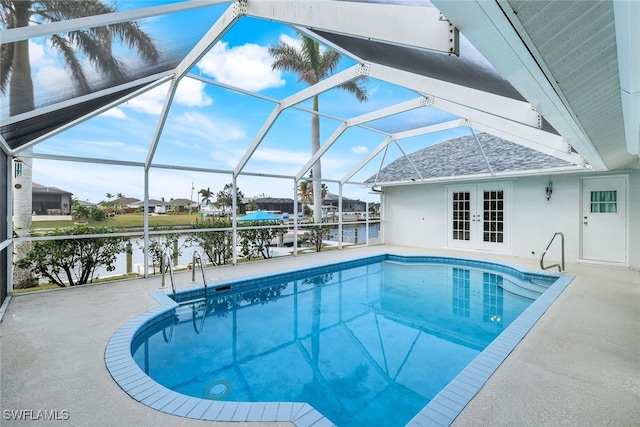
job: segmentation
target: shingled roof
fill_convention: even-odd
[[[578,168],[571,163],[485,133],[479,133],[477,142],[473,135],[465,136],[448,140],[407,155],[425,180],[432,178],[460,177],[497,174],[504,174],[538,170],[547,170],[574,168]],[[419,181],[420,177],[407,158],[403,156],[385,167],[379,172],[377,180],[375,174],[364,182],[380,184],[386,182]],[[478,144],[479,140],[482,150]],[[488,160],[491,170],[487,164]]]
[[[32,182],[32,193],[37,193],[62,194],[60,195],[67,194],[72,195],[73,193],[61,189],[56,187],[46,186],[38,184],[34,182]]]

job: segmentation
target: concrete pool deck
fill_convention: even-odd
[[[576,277],[462,412],[452,425],[637,425],[640,415],[640,272],[627,269],[578,264],[569,264],[566,270]],[[104,350],[113,333],[127,321],[158,305],[149,294],[159,289],[160,279],[156,277],[14,296],[11,300],[0,324],[0,425],[46,425],[40,420],[29,421],[10,419],[21,413],[35,419],[40,411],[54,411],[60,425],[215,426],[291,426],[293,423],[227,423],[186,419],[156,411],[130,398],[112,379],[105,366]],[[385,252],[446,255],[496,260],[538,271],[537,261],[475,253],[425,250],[384,246],[352,248],[217,268],[206,270],[209,282],[263,274]],[[191,272],[175,275],[177,287],[191,286]]]

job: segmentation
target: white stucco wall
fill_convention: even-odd
[[[580,258],[580,215],[581,211],[580,180],[576,176],[560,175],[552,177],[553,185],[553,193],[550,200],[546,200],[545,189],[549,180],[548,176],[521,178],[512,180],[513,189],[512,196],[512,254],[519,257],[539,259],[542,252],[555,232],[562,232],[565,238],[565,261],[574,262]],[[559,240],[554,242],[545,258],[551,260],[561,260]]]
[[[567,262],[579,262],[581,255],[581,180],[585,175],[554,175],[553,179],[553,194],[548,202],[544,191],[550,176],[524,177],[505,180],[511,183],[511,255],[524,258],[538,259],[553,233],[559,231],[565,235],[565,257]],[[449,230],[448,215],[447,184],[438,183],[388,187],[384,187],[383,206],[383,238],[385,243],[426,248],[446,248]],[[628,175],[628,218],[629,244],[628,263],[632,268],[640,269],[640,170],[629,173],[613,173],[609,175]],[[555,243],[544,258],[550,261],[560,260],[559,244]]]
[[[637,170],[629,175],[629,186],[628,190],[629,194],[629,248],[630,266],[635,269],[640,270],[640,171]]]

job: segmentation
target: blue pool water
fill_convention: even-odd
[[[510,268],[489,269],[485,263],[454,263],[446,266],[439,260],[385,257],[252,281],[237,287],[225,286],[208,292],[208,298],[193,299],[191,292],[178,298],[179,305],[171,315],[145,329],[136,336],[131,346],[135,362],[148,375],[160,384],[179,393],[197,398],[225,401],[276,402],[307,402],[338,426],[404,426],[544,291],[558,277],[520,273]]]

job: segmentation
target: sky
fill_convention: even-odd
[[[149,175],[149,197],[155,199],[190,198],[198,201],[198,190],[207,188],[216,193],[232,180],[229,172],[234,170],[256,138],[275,106],[269,99],[282,100],[306,87],[295,74],[273,70],[268,48],[279,41],[296,46],[299,42],[295,30],[285,25],[244,17],[193,67],[190,74],[256,93],[268,99],[261,99],[188,77],[181,80],[153,157],[153,164],[165,166],[151,168]],[[143,162],[148,158],[169,85],[164,84],[44,141],[33,148],[35,153],[122,161]],[[33,159],[33,181],[42,185],[56,187],[73,193],[73,197],[95,203],[107,199],[107,193],[142,199],[144,195],[144,173],[141,167],[105,165],[92,163]],[[311,116],[308,112],[290,108],[282,112],[242,171],[253,174],[295,176],[310,157]],[[169,59],[182,57],[208,29],[226,5],[141,20],[141,27],[154,38],[164,57]],[[370,78],[365,84],[369,100],[362,103],[345,91],[334,89],[320,95],[320,111],[333,117],[346,119],[419,97],[417,93]],[[340,180],[385,139],[385,134],[361,128],[349,128],[326,153],[322,161],[322,178]],[[48,89],[63,92],[59,83],[71,81],[58,54],[44,38],[30,40],[30,55],[37,102],[46,102]],[[367,124],[378,130],[391,133],[454,119],[451,115],[426,107]],[[237,184],[244,195],[250,197],[264,196],[293,199],[295,192],[293,179],[239,175]],[[462,128],[399,141],[402,150],[408,153],[454,137],[469,134],[469,129]],[[392,143],[387,153],[381,153],[351,179],[361,183],[403,153]],[[360,185],[354,184],[342,187],[344,197],[376,202],[379,197]],[[132,51],[118,43],[113,48],[130,70],[143,65]],[[341,120],[321,117],[321,145],[339,127]],[[154,2],[119,2],[119,10],[155,4]],[[220,171],[216,173],[171,169],[172,165]],[[351,59],[343,57],[338,71],[355,64]],[[330,192],[338,194],[338,183],[326,182]],[[84,62],[94,81],[101,79]],[[301,106],[310,110],[311,105],[308,99]]]

